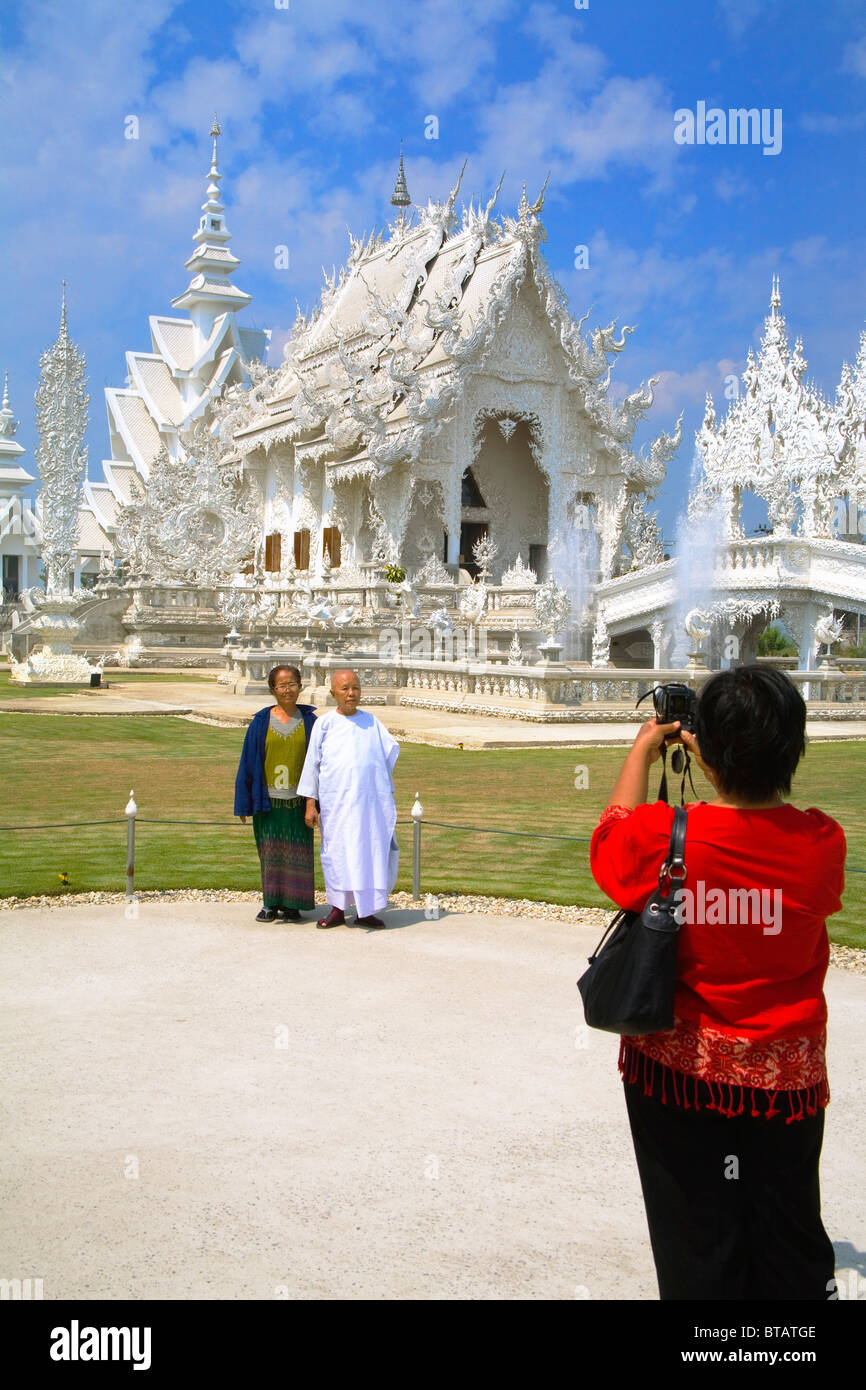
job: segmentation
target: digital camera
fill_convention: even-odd
[[[697,707],[697,693],[685,684],[672,682],[655,686],[652,692],[655,714],[659,723],[667,723],[679,721],[681,728],[693,734],[695,730],[695,719]]]

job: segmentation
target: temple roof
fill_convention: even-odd
[[[140,472],[133,464],[120,462],[113,460],[103,461],[103,468],[107,482],[113,494],[121,505],[127,505],[134,499],[136,482],[141,478]]]
[[[106,388],[106,399],[112,431],[118,433],[126,452],[126,458],[135,464],[139,473],[146,477],[149,472],[150,466],[162,447],[162,440],[158,428],[141,396],[133,390]]]
[[[119,503],[107,482],[98,482],[86,480],[84,484],[84,491],[85,497],[101,525],[105,527],[113,528],[116,522]]]
[[[149,321],[154,350],[164,357],[172,371],[189,372],[193,367],[196,355],[195,332],[194,325],[190,319],[179,319],[160,316],[151,316]]]
[[[78,517],[78,549],[82,552],[100,553],[104,550],[111,552],[113,544],[92,509],[85,505],[79,508]]]
[[[550,372],[578,397],[604,451],[619,458],[633,480],[654,487],[664,475],[659,449],[652,460],[634,460],[627,448],[638,420],[653,404],[652,382],[617,404],[607,397],[612,359],[623,349],[629,328],[617,340],[613,326],[595,330],[587,341],[567,312],[565,294],[553,279],[537,248],[546,235],[539,219],[544,194],[532,205],[524,192],[515,217],[492,218],[499,189],[486,204],[455,210],[459,179],[446,201],[419,208],[416,222],[400,216],[387,232],[351,240],[351,254],[341,272],[326,280],[319,308],[309,319],[300,314],[285,350],[285,364],[274,373],[264,409],[233,412],[228,435],[242,454],[273,438],[305,439],[323,429],[334,448],[328,471],[344,469],[345,450],[353,447],[368,459],[371,473],[417,455],[422,435],[436,430],[452,406],[464,371],[482,370],[500,328],[525,286],[533,282],[548,329],[548,347],[538,353],[533,369],[543,376]]]
[[[155,354],[127,352],[126,357],[130,382],[138,389],[150,414],[160,427],[181,425],[186,413],[183,400],[167,363]]]

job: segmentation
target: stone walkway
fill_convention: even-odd
[[[44,1299],[577,1299],[655,1299],[654,1274],[616,1064],[617,1038],[584,1030],[575,985],[598,929],[554,920],[453,914],[427,921],[418,911],[391,911],[387,931],[256,924],[250,903],[144,902],[131,917],[121,904],[0,911],[0,1056],[7,1109],[2,1150],[0,1274],[44,1280]],[[824,1218],[843,1267],[863,1267],[866,1221],[862,1196],[866,1087],[861,1048],[866,978],[832,968],[829,975],[831,1104],[822,1167]]]
[[[60,696],[3,698],[0,711],[59,714],[149,715],[180,715],[230,723],[246,723],[267,701],[264,695],[235,695],[214,680],[135,682],[111,675],[107,689],[74,691]],[[538,724],[520,720],[392,706],[369,707],[396,736],[410,742],[471,749],[522,746],[630,745],[639,727],[639,723]],[[813,739],[866,739],[866,721],[808,721],[807,736]]]

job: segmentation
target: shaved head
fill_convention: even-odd
[[[338,711],[344,715],[352,715],[357,711],[360,701],[361,686],[356,671],[346,668],[332,673],[331,684],[331,693],[336,702]]]

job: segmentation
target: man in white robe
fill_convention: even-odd
[[[393,770],[400,746],[381,722],[360,707],[360,682],[352,670],[335,671],[330,690],[338,705],[319,718],[312,727],[306,758],[297,791],[307,798],[305,819],[308,826],[321,828],[321,861],[330,913],[318,921],[319,928],[345,924],[345,908],[355,905],[358,924],[381,928],[385,923],[373,914],[384,907],[396,881],[399,853],[395,835],[396,813],[393,785]]]

